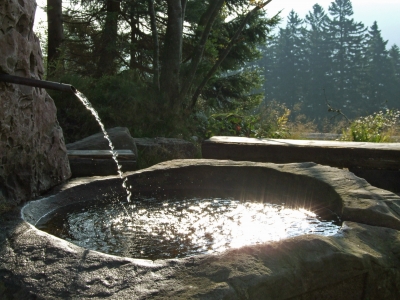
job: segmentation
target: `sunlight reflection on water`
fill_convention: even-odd
[[[146,199],[137,199],[125,205],[132,218],[128,218],[125,212],[120,206],[111,204],[104,206],[91,206],[80,210],[54,216],[51,221],[40,228],[83,247],[111,254],[131,257],[152,259],[182,257],[198,254],[221,252],[229,248],[234,248],[271,241],[275,241],[294,236],[305,234],[333,235],[340,229],[339,220],[333,216],[331,220],[322,220],[312,212],[302,209],[291,209],[281,205],[215,198],[205,199],[194,198],[179,200],[160,201],[152,198]]]

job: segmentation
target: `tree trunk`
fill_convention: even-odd
[[[50,75],[55,71],[57,60],[60,56],[60,48],[64,39],[63,29],[62,12],[62,0],[47,0],[47,6],[48,28],[48,47],[47,51],[48,57],[48,75]]]
[[[179,94],[179,81],[180,69],[182,54],[183,17],[182,5],[181,0],[166,0],[168,5],[167,13],[168,17],[162,60],[160,79],[160,85],[162,100],[167,104],[169,109],[176,110],[180,108],[178,100]]]
[[[206,12],[201,18],[199,25],[200,28],[204,28],[200,35],[200,39],[193,53],[190,65],[188,71],[185,75],[183,80],[182,89],[180,93],[180,101],[183,102],[192,86],[198,67],[203,57],[205,46],[212,28],[213,24],[219,13],[225,1],[223,0],[214,0],[210,5]]]
[[[101,77],[103,75],[111,75],[115,74],[116,70],[116,65],[115,60],[118,55],[116,47],[117,45],[118,21],[118,18],[120,10],[120,2],[116,0],[106,0],[106,18],[104,28],[102,34],[101,40],[98,66],[97,73],[97,77]]]
[[[138,19],[135,15],[136,8],[134,4],[134,2],[132,2],[130,6],[129,16],[130,24],[130,36],[131,40],[130,41],[130,68],[131,70],[135,69],[136,65],[137,42],[137,37],[136,35],[137,31]]]
[[[159,41],[157,29],[156,25],[156,21],[154,5],[154,0],[148,0],[151,25],[152,36],[153,40],[153,69],[154,73],[153,78],[153,83],[155,87],[156,87],[158,91],[160,88],[160,79],[159,58]]]

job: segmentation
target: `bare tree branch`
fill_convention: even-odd
[[[188,72],[186,72],[183,84],[182,85],[182,89],[180,92],[180,102],[182,103],[183,99],[185,98],[187,93],[190,89],[193,83],[194,78],[200,62],[203,57],[205,46],[215,20],[217,18],[218,14],[224,3],[224,0],[215,0],[210,6],[205,13],[206,17],[201,17],[202,21],[200,22],[199,27],[203,27],[202,22],[205,22],[203,31],[202,29],[201,37],[195,49],[194,49],[191,61]]]
[[[350,124],[351,122],[348,118],[340,109],[336,109],[332,108],[331,104],[328,101],[326,96],[325,89],[323,89],[324,93],[325,101],[328,107],[328,112],[332,112],[337,114],[330,118],[332,119],[339,115],[342,115]]]

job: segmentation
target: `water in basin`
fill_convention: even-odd
[[[333,235],[339,230],[341,222],[338,217],[328,210],[321,211],[317,214],[302,208],[297,209],[275,204],[241,201],[231,198],[198,198],[194,197],[161,199],[141,197],[125,203],[123,207],[116,202],[125,200],[116,199],[107,203],[94,202],[64,207],[63,209],[48,216],[37,225],[39,229],[86,248],[110,254],[135,258],[160,259],[186,257],[199,254],[205,254],[221,252],[227,249],[267,242],[305,234]]]

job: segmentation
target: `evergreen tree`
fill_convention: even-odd
[[[388,53],[386,49],[387,42],[382,39],[380,32],[376,23],[368,30],[361,22],[357,22],[352,19],[353,11],[350,0],[335,0],[329,7],[329,16],[319,4],[314,5],[312,10],[306,15],[304,24],[294,11],[290,12],[287,26],[281,29],[271,45],[262,49],[264,53],[260,65],[264,68],[265,84],[265,100],[275,99],[292,107],[301,107],[301,113],[317,121],[326,117],[328,108],[325,102],[325,95],[332,108],[341,110],[350,117],[368,114],[380,109],[385,106],[390,108],[400,106],[400,50],[395,44]]]
[[[193,109],[198,97],[222,74],[224,81],[232,78],[225,73],[234,72],[244,67],[249,62],[259,58],[258,46],[264,43],[270,30],[278,21],[277,17],[265,18],[265,12],[261,9],[271,1],[259,2],[238,0],[194,1],[181,0],[149,1],[118,1],[112,0],[100,1],[83,1],[78,11],[76,0],[73,0],[66,14],[66,35],[65,52],[70,70],[75,73],[97,77],[105,75],[114,75],[125,69],[132,69],[141,75],[143,80],[153,83],[163,102],[168,102],[171,110],[178,110],[184,107],[189,110]],[[241,78],[249,85],[248,74]],[[227,15],[235,15],[236,18],[227,20]],[[238,75],[231,79],[237,82]],[[252,89],[251,85],[247,88]]]
[[[286,104],[291,108],[297,103],[303,101],[304,85],[304,78],[306,66],[306,62],[304,53],[305,49],[303,36],[304,34],[303,20],[293,10],[289,14],[286,27],[284,29],[280,29],[275,44],[271,50],[269,58],[265,58],[265,61],[273,59],[274,63],[266,82],[267,100],[272,100],[274,99]]]
[[[365,31],[367,30],[361,22],[356,22],[350,18],[353,14],[352,4],[350,0],[335,0],[329,7],[329,11],[332,17],[329,23],[328,30],[332,53],[331,57],[333,70],[332,79],[332,85],[337,93],[328,96],[332,99],[335,106],[340,109],[344,108],[348,114],[358,114],[363,106],[362,83],[363,76],[361,75],[363,71],[363,55],[365,48]]]
[[[396,108],[400,109],[400,48],[395,44],[390,48],[389,53],[389,57],[391,62],[392,72],[394,80],[394,85],[391,90],[391,94],[388,103],[389,101],[390,108]]]
[[[131,79],[142,88],[142,93],[149,98],[150,113],[166,133],[175,127],[174,121],[187,120],[198,109],[206,111],[237,109],[249,109],[257,105],[262,97],[256,91],[259,87],[260,72],[256,69],[247,69],[246,65],[260,57],[259,48],[266,40],[271,29],[278,22],[279,17],[266,18],[264,8],[271,0],[259,2],[248,0],[206,0],[174,0],[120,1],[113,0],[97,1],[84,1],[72,0],[66,12],[64,25],[66,40],[64,46],[65,71],[59,72],[57,81],[64,81],[59,77],[71,74],[105,80],[118,77]],[[111,112],[114,108],[105,99],[104,107]],[[136,96],[131,96],[126,98],[133,102]],[[90,99],[97,106],[96,99]]]
[[[389,52],[389,56],[394,70],[394,75],[398,81],[399,79],[400,81],[400,48],[395,44],[390,48]]]
[[[263,77],[264,82],[263,83],[264,99],[268,101],[275,99],[275,95],[277,94],[277,78],[275,75],[276,50],[277,46],[276,39],[277,41],[277,36],[273,36],[273,38],[266,44],[261,47],[262,54],[262,58],[258,62],[259,67],[263,70]]]
[[[312,11],[307,14],[305,21],[308,26],[305,37],[306,41],[306,59],[308,63],[308,71],[306,76],[307,84],[307,89],[305,97],[305,107],[309,116],[319,119],[325,117],[327,108],[324,99],[324,90],[327,89],[327,94],[332,94],[333,92],[331,85],[332,79],[332,71],[331,54],[332,52],[329,46],[327,27],[330,20],[324,10],[319,4],[315,4]]]
[[[390,60],[386,46],[389,41],[384,41],[381,35],[381,32],[378,28],[377,22],[375,21],[368,32],[367,49],[365,57],[366,61],[366,81],[365,90],[367,97],[367,101],[365,101],[364,109],[366,114],[370,114],[384,107],[390,99],[390,92],[395,84]]]

